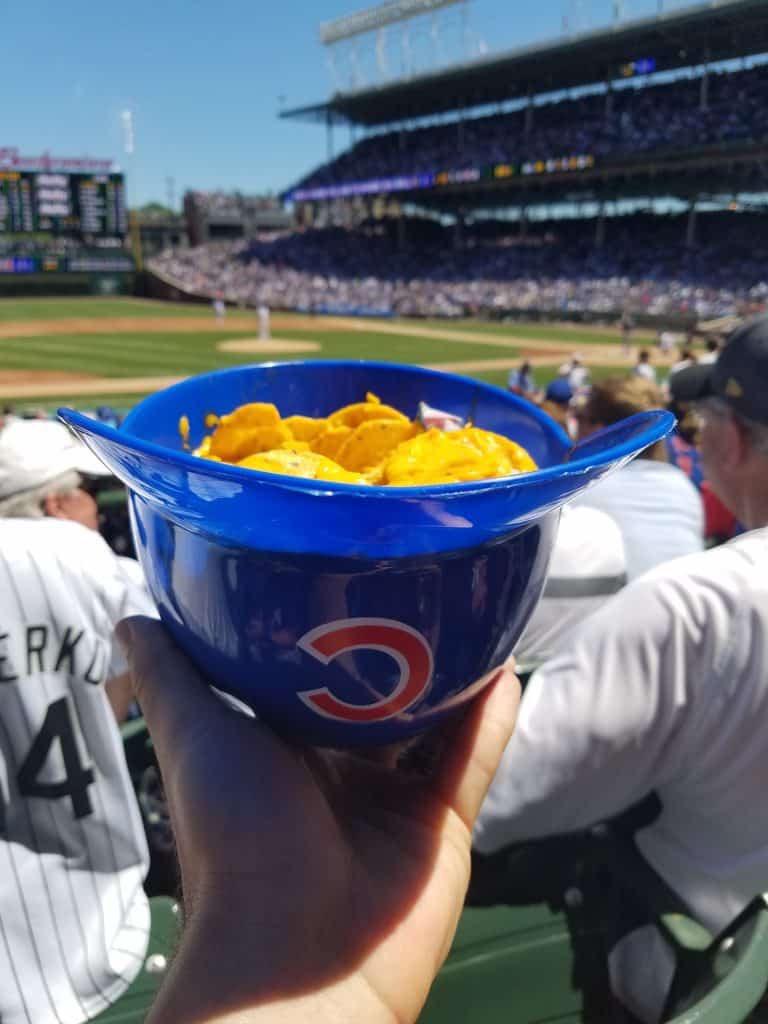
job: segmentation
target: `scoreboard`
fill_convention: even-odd
[[[30,171],[0,168],[0,238],[4,234],[44,233],[84,237],[120,237],[126,235],[127,225],[124,179],[122,174],[106,173],[101,174],[69,173],[52,170]]]

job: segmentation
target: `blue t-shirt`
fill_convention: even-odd
[[[695,486],[700,489],[704,478],[700,453],[697,448],[686,441],[675,431],[667,436],[665,440],[669,462],[684,472]]]

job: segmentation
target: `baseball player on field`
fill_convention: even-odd
[[[265,303],[261,303],[258,308],[259,332],[259,340],[268,340],[270,337],[270,309]]]
[[[126,767],[116,716],[123,717],[132,696],[125,667],[111,642],[116,621],[139,610],[156,614],[145,590],[134,581],[98,533],[96,504],[88,489],[89,479],[107,472],[58,422],[21,420],[0,431],[0,879],[0,1020],[5,1024],[79,1024],[99,1014],[119,998],[143,966],[150,924],[149,906],[142,887],[149,863],[144,831]]]

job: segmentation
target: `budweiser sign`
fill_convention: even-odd
[[[24,171],[44,171],[55,170],[77,172],[93,172],[110,173],[114,168],[114,162],[110,159],[99,159],[87,157],[59,157],[46,153],[40,156],[30,156],[22,155],[17,148],[7,147],[0,147],[0,170],[5,169]]]

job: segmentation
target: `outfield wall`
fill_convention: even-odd
[[[159,274],[155,271],[145,269],[141,274],[137,283],[137,291],[145,297],[160,300],[176,302],[187,302],[199,304],[211,304],[212,296],[198,294],[182,289],[171,279]]]
[[[122,295],[133,295],[136,291],[136,274],[132,273],[109,272],[91,273],[64,272],[66,273],[0,274],[0,297],[21,297],[68,296],[91,295],[99,296]]]

